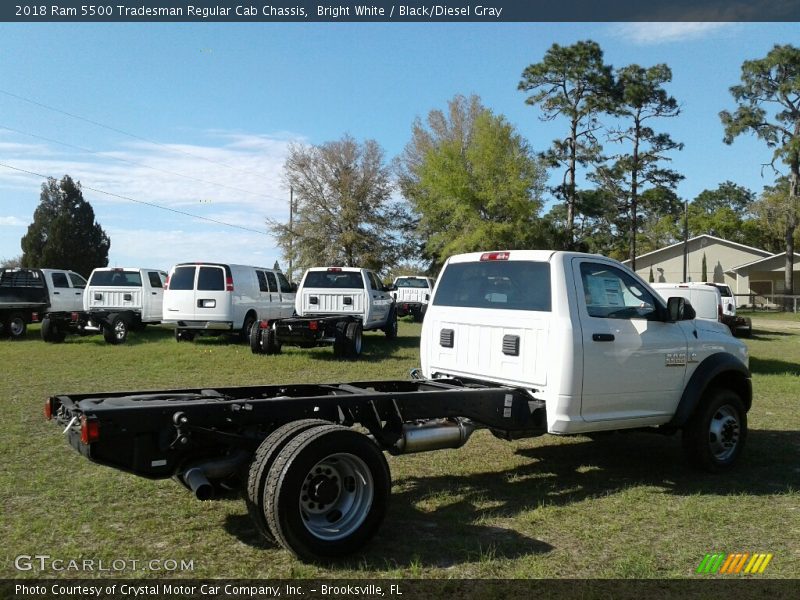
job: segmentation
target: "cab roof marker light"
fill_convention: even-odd
[[[487,261],[508,260],[510,257],[510,252],[504,251],[502,252],[493,252],[483,253],[480,258],[480,261]]]
[[[341,272],[343,268],[339,267],[330,267],[326,270],[329,272]]]

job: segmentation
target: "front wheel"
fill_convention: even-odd
[[[274,538],[283,546],[301,559],[312,560],[337,558],[357,551],[376,533],[386,513],[391,484],[389,470],[384,455],[375,443],[360,433],[338,425],[326,425],[312,428],[297,435],[280,451],[269,471],[261,505]]]
[[[742,451],[747,437],[747,415],[741,398],[733,390],[719,389],[707,393],[683,430],[683,447],[691,463],[695,466],[710,472],[719,472],[729,468],[735,463]]]

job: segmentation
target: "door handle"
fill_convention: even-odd
[[[56,291],[52,292],[55,294],[53,295],[60,295],[60,292]]]
[[[151,291],[151,295],[157,295],[157,292],[153,291],[152,293]]]
[[[604,333],[593,333],[592,336],[593,341],[600,342],[607,342],[614,341],[616,337],[612,334]]]

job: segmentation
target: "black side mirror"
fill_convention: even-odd
[[[292,293],[296,293],[298,288],[298,284],[294,282],[290,283],[290,289]]]
[[[693,320],[696,316],[696,312],[691,305],[685,298],[679,297],[669,297],[667,304],[668,320],[671,322],[686,320]]]

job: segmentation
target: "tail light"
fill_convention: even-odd
[[[480,258],[480,261],[489,261],[508,260],[510,257],[510,252],[504,251],[506,252],[493,252],[483,253]]]
[[[99,440],[100,431],[99,426],[99,422],[96,420],[88,420],[85,415],[81,417],[81,442],[86,445]]]
[[[79,319],[79,313],[77,312],[72,312],[70,315],[71,320],[73,323],[78,321]]]
[[[232,292],[234,289],[233,280],[231,276],[227,276],[229,277],[226,277],[226,291]]]
[[[34,322],[34,323],[39,321],[39,316],[37,312],[32,312],[31,315],[31,321]]]
[[[53,410],[52,404],[50,399],[49,399],[45,401],[44,410],[44,416],[46,420],[51,420],[52,418],[52,408]]]
[[[166,278],[164,285],[164,288],[165,290],[169,288],[169,281],[170,279],[169,274]]]
[[[310,321],[309,324],[309,329],[312,331],[317,331],[318,327],[318,322],[316,321]]]
[[[269,329],[270,327],[270,321],[266,320],[260,320],[258,324],[259,329]]]

